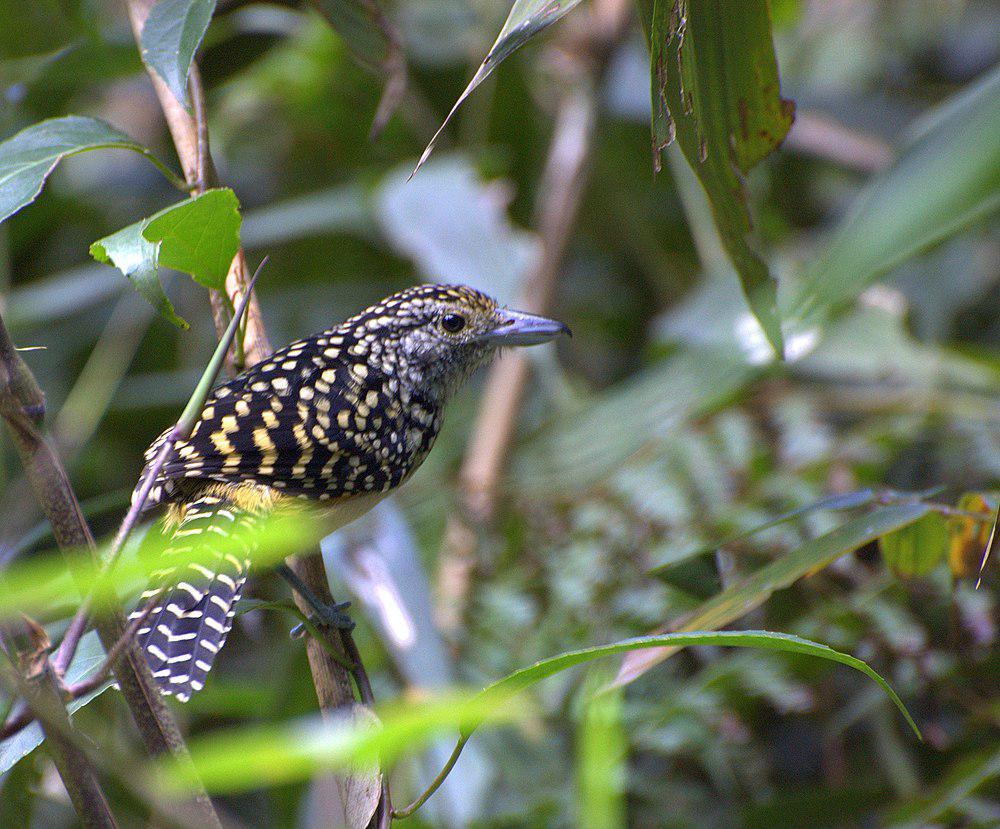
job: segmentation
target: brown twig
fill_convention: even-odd
[[[59,691],[59,681],[42,649],[39,653],[26,655],[33,664],[26,677],[17,669],[4,670],[5,678],[25,701],[38,722],[46,739],[45,746],[64,784],[74,809],[82,824],[95,829],[112,829],[117,826],[90,760],[80,748],[76,739]],[[4,649],[10,656],[13,652],[12,645],[5,643]]]
[[[0,320],[0,415],[6,421],[25,469],[29,483],[49,522],[57,545],[67,553],[67,561],[72,574],[79,579],[85,560],[87,569],[100,567],[93,536],[84,518],[65,470],[38,427],[44,410],[42,393],[29,369],[14,347],[1,317]],[[175,721],[167,710],[151,678],[145,660],[135,647],[127,647],[115,668],[115,676],[147,750],[153,754],[170,752],[182,762],[189,762],[185,745]],[[125,621],[120,613],[104,613],[95,625],[103,646],[110,650],[120,638],[125,628]],[[207,796],[203,791],[195,794],[196,807],[205,826],[219,826],[219,820]],[[90,557],[82,559],[73,552],[82,548],[89,549]]]
[[[204,103],[204,92],[196,67],[192,66],[189,82],[192,101],[192,114],[186,111],[155,71],[148,72],[160,103],[187,181],[195,187],[218,184],[208,143]],[[331,656],[314,636],[307,639],[306,648],[317,696],[322,712],[327,715],[354,703],[350,676],[346,668]],[[214,291],[210,295],[214,321],[220,337],[227,326],[231,307],[238,305],[247,288],[244,253],[241,248],[234,258],[226,279],[226,296]],[[271,350],[257,299],[254,294],[249,301],[243,346],[245,364],[254,364],[266,358]],[[331,601],[323,560],[318,553],[309,556],[288,558],[288,565],[321,600]],[[140,42],[143,25],[155,0],[125,0],[136,43]],[[343,642],[339,636],[330,635],[324,630],[325,644],[343,654]],[[304,613],[310,612],[296,593],[295,600]],[[240,366],[234,361],[226,365],[232,374]],[[343,800],[347,789],[338,785]]]

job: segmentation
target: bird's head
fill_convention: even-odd
[[[407,383],[429,396],[445,398],[477,368],[489,360],[500,348],[544,343],[570,330],[562,322],[506,308],[489,296],[467,286],[424,284],[393,294],[345,323],[367,352],[368,362],[388,372],[395,372]]]

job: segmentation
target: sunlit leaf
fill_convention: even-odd
[[[858,294],[874,280],[912,256],[975,222],[1000,210],[1000,69],[994,69],[971,87],[955,96],[924,120],[924,126],[909,144],[903,146],[895,164],[872,180],[857,197],[847,215],[807,272],[790,305],[788,318],[796,328],[806,329],[821,323],[835,309]]]
[[[459,97],[423,152],[414,171],[419,170],[430,155],[438,138],[460,106],[469,96],[492,72],[500,63],[536,34],[562,17],[578,4],[581,0],[516,0],[496,40],[472,79]]]
[[[141,51],[143,59],[162,78],[177,100],[186,107],[190,107],[187,86],[192,62],[211,20],[216,4],[215,0],[159,0],[152,8],[141,32]]]
[[[0,223],[36,199],[49,175],[58,163],[66,157],[90,150],[110,148],[128,149],[146,157],[174,181],[176,177],[145,147],[110,125],[98,119],[78,116],[68,116],[42,121],[23,130],[0,144]]]
[[[894,573],[900,576],[909,577],[925,575],[935,568],[946,555],[949,545],[949,537],[947,520],[937,512],[930,512],[919,520],[885,535],[879,539],[879,545],[885,562]]]
[[[787,587],[805,575],[827,566],[840,557],[881,536],[913,523],[931,511],[928,506],[917,502],[884,507],[850,521],[798,548],[709,599],[684,618],[677,628],[681,630],[715,629],[731,623],[762,604],[777,590]],[[631,655],[624,659],[616,680],[620,685],[631,682],[674,653],[676,648],[664,648]]]
[[[183,327],[188,325],[176,315],[159,282],[158,267],[165,266],[191,274],[195,280],[209,288],[222,289],[231,262],[240,245],[240,217],[238,200],[230,189],[215,189],[171,206],[149,218],[129,226],[92,244],[90,250],[92,256],[99,261],[118,267],[140,292],[165,318]]]
[[[281,728],[252,728],[201,738],[190,745],[194,767],[163,766],[155,779],[173,787],[187,788],[200,779],[210,791],[234,791],[309,778],[322,770],[339,768],[380,759],[384,767],[404,753],[414,751],[440,735],[454,729],[466,738],[484,723],[509,721],[531,713],[523,704],[513,705],[513,698],[531,686],[566,669],[609,656],[652,648],[704,645],[757,648],[808,655],[834,661],[864,673],[884,690],[919,737],[919,730],[898,696],[881,676],[862,661],[801,637],[764,631],[697,631],[649,636],[568,652],[539,662],[515,672],[475,695],[454,694],[434,700],[402,705],[398,703],[379,710],[382,728],[376,732],[343,724],[321,725],[311,721]]]
[[[777,303],[777,284],[749,239],[753,227],[742,175],[780,144],[791,126],[794,106],[780,97],[778,73],[772,42],[767,0],[756,0],[723,6],[707,0],[644,0],[639,4],[650,47],[653,149],[657,167],[661,150],[676,140],[705,189],[725,250],[739,275],[747,300],[775,351],[783,353],[783,341]]]

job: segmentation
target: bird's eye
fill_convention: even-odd
[[[465,317],[456,313],[448,313],[443,316],[441,320],[441,326],[446,332],[454,334],[460,331],[465,327],[466,323]]]

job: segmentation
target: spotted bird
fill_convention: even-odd
[[[446,402],[459,385],[502,347],[539,344],[569,330],[561,322],[501,307],[493,298],[466,286],[425,284],[396,293],[331,329],[294,342],[212,391],[189,438],[174,445],[149,494],[147,508],[166,507],[163,529],[168,538],[161,565],[131,618],[147,614],[136,635],[160,691],[184,701],[201,688],[230,630],[250,564],[254,522],[285,498],[307,499],[324,506],[334,528],[360,516],[408,478],[426,457],[439,431]],[[139,490],[169,430],[149,446]],[[199,563],[171,564],[171,558],[192,550],[199,543]]]

